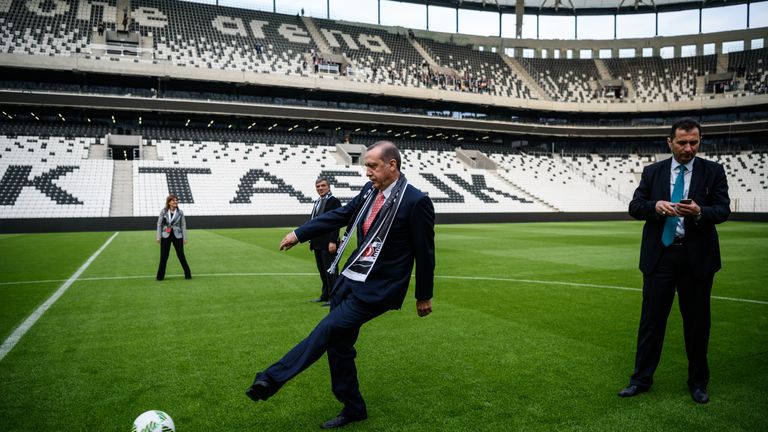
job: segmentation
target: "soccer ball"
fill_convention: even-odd
[[[143,413],[135,419],[131,431],[134,432],[175,432],[175,426],[171,417],[165,412],[157,410],[151,410]]]

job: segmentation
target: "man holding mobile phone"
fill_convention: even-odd
[[[730,214],[728,188],[724,168],[719,164],[696,157],[701,143],[701,126],[694,119],[682,119],[672,126],[667,142],[673,157],[647,166],[643,171],[640,183],[629,205],[629,215],[644,222],[639,267],[643,274],[643,297],[634,370],[629,385],[617,394],[621,397],[631,397],[648,391],[653,383],[653,375],[660,360],[666,325],[676,291],[683,320],[685,346],[689,364],[687,385],[694,401],[701,404],[709,402],[707,390],[710,375],[707,360],[707,353],[710,329],[710,296],[714,275],[721,267],[719,244],[715,225],[724,222]]]

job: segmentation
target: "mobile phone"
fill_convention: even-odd
[[[692,200],[690,199],[681,199],[679,202],[679,203],[688,205],[692,203]]]

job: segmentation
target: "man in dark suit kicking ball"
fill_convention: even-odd
[[[329,314],[321,320],[309,336],[293,348],[280,360],[256,375],[253,383],[245,392],[254,401],[265,400],[277,392],[285,383],[312,364],[327,352],[334,396],[345,406],[337,416],[322,424],[325,429],[335,428],[367,418],[366,406],[359,389],[355,362],[356,352],[354,345],[363,324],[391,309],[399,309],[403,304],[415,262],[416,271],[415,290],[417,314],[422,317],[431,314],[434,270],[434,210],[431,200],[423,193],[411,185],[400,171],[401,159],[400,152],[392,142],[379,141],[368,148],[364,158],[368,182],[357,196],[345,206],[315,218],[285,236],[281,242],[280,249],[285,250],[301,242],[346,226],[347,230],[337,253],[337,260],[341,257],[353,234],[357,233],[357,247],[350,256],[333,288]]]
[[[701,141],[701,126],[694,120],[687,119],[676,122],[672,127],[667,142],[673,157],[647,166],[643,171],[640,183],[629,205],[629,214],[637,219],[645,220],[640,255],[640,269],[643,274],[643,297],[634,370],[629,385],[617,394],[621,397],[632,397],[649,390],[653,382],[653,375],[660,360],[667,319],[677,290],[683,323],[685,346],[689,365],[687,382],[693,401],[703,404],[709,401],[707,390],[710,374],[707,361],[707,353],[710,330],[710,295],[715,273],[721,268],[719,244],[715,225],[724,222],[730,214],[728,188],[724,168],[719,164],[696,157]]]

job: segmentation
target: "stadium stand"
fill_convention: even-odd
[[[177,65],[213,69],[248,70],[257,72],[306,75],[304,54],[317,48],[301,22],[292,16],[240,9],[171,1],[157,2],[157,8],[169,14],[168,26],[159,28],[139,27],[147,34],[154,37],[157,58],[166,59]]]
[[[622,201],[608,192],[602,190],[564,163],[559,156],[530,156],[523,154],[512,154],[500,155],[491,156],[503,169],[499,174],[505,179],[558,211],[594,212],[599,211],[625,211],[627,203]]]
[[[600,103],[606,100],[595,96],[596,80],[601,77],[594,60],[519,58],[521,64],[547,95],[540,95],[510,68],[499,53],[484,51],[424,37],[410,38],[394,29],[353,24],[325,19],[302,17],[236,8],[171,0],[133,0],[129,30],[140,36],[139,51],[110,51],[102,33],[119,31],[115,7],[106,2],[84,0],[76,3],[28,1],[11,2],[0,11],[0,53],[54,57],[79,57],[107,62],[156,63],[186,68],[316,77],[312,59],[322,59],[321,47],[328,47],[350,63],[348,69],[339,65],[333,78],[355,80],[367,83],[481,93],[524,99],[550,99],[563,102]],[[612,78],[626,80],[632,87],[630,102],[639,103],[686,101],[707,96],[698,91],[697,79],[717,71],[717,55],[671,58],[651,57],[602,59]],[[768,71],[763,66],[766,56],[765,48],[729,54],[729,70],[741,71],[737,95],[765,94]],[[149,97],[154,96],[149,89],[136,89],[129,93]],[[431,59],[422,57],[411,40],[425,49]],[[442,69],[433,71],[429,61],[435,61]],[[51,84],[37,84],[42,89]]]
[[[476,92],[487,92],[497,96],[504,96],[525,99],[535,98],[530,89],[523,82],[502,60],[498,54],[479,51],[466,47],[441,43],[425,38],[416,38],[417,42],[423,46],[438,64],[453,69],[456,73],[455,77],[445,76],[430,76],[426,82],[434,82],[440,89]]]
[[[715,96],[701,93],[706,77],[724,70],[723,60],[735,78],[733,97],[766,93],[768,50],[762,49],[726,54],[667,59],[652,57],[591,60],[519,58],[513,62],[497,53],[411,34],[400,29],[170,0],[134,0],[129,30],[141,36],[146,51],[111,53],[101,33],[119,30],[114,7],[108,1],[84,0],[78,2],[0,1],[0,53],[33,57],[55,65],[57,57],[74,57],[113,63],[118,77],[123,62],[178,66],[197,74],[225,71],[301,76],[321,83],[319,88],[289,92],[271,85],[266,91],[255,83],[220,83],[213,87],[189,77],[167,84],[150,77],[126,86],[120,81],[77,71],[67,78],[53,72],[51,80],[5,76],[0,87],[21,93],[52,92],[120,96],[120,103],[133,97],[190,100],[287,105],[414,114],[558,126],[595,125],[601,128],[670,124],[663,113],[628,113],[606,117],[539,111],[535,108],[515,111],[470,103],[455,105],[433,101],[413,106],[396,98],[371,102],[339,95],[321,100],[333,91],[321,88],[328,78],[391,86],[434,89],[549,102],[602,103],[596,83],[603,78],[620,79],[631,88],[626,103],[682,102]],[[244,116],[210,129],[199,123],[187,128],[176,119],[117,125],[103,110],[94,123],[81,112],[77,121],[51,121],[36,121],[26,113],[0,117],[0,218],[109,217],[117,201],[130,200],[125,215],[154,217],[169,191],[177,194],[189,216],[308,214],[315,194],[311,179],[321,174],[328,176],[338,197],[347,201],[365,181],[363,167],[343,161],[334,146],[341,137],[328,123],[317,132],[306,126],[244,129]],[[396,133],[370,132],[345,124],[352,143],[368,145],[380,139],[393,139],[404,152],[404,171],[412,183],[431,195],[438,213],[501,213],[624,212],[644,166],[666,152],[662,139],[569,137],[560,141],[541,135],[487,136],[477,129],[466,142],[452,128],[409,134],[405,125]],[[708,139],[705,157],[725,164],[736,211],[768,212],[765,146],[752,136],[727,134]],[[106,159],[107,134],[142,135],[141,159],[118,162]],[[458,156],[458,147],[482,152],[497,164],[495,168],[476,168]],[[765,119],[761,107],[755,113],[703,112],[721,123],[748,118]],[[339,62],[336,69],[314,69],[314,61],[326,61],[325,56]],[[130,192],[116,192],[117,176],[131,184]]]
[[[88,159],[89,148],[96,140],[90,137],[75,138],[54,136],[25,136],[5,135],[0,137],[0,171],[3,175],[0,179],[0,218],[98,217],[109,217],[112,183],[113,161]]]
[[[750,94],[763,94],[768,93],[767,77],[768,75],[768,49],[762,48],[757,49],[735,52],[729,54],[728,70],[736,73],[737,80],[741,82],[741,90],[740,95],[744,96]]]
[[[623,79],[631,83],[634,90],[634,97],[630,102],[663,102],[693,100],[696,95],[697,76],[703,76],[716,71],[716,55],[711,55],[680,58],[664,59],[659,57],[624,58],[620,59],[604,59],[603,61],[614,78]]]
[[[591,154],[584,156],[575,156],[562,158],[563,162],[572,166],[574,170],[581,173],[598,187],[603,187],[615,196],[621,196],[622,202],[628,202],[639,183],[639,179],[644,167],[653,162],[653,157],[649,155],[631,155],[625,154],[620,156]]]
[[[131,162],[132,197],[122,198],[132,200],[132,216],[154,216],[167,193],[176,193],[190,216],[306,214],[310,209],[314,194],[313,183],[306,180],[322,174],[330,178],[336,195],[343,201],[349,200],[365,181],[363,166],[344,163],[329,139],[307,133],[304,140],[313,139],[313,143],[278,143],[290,134],[282,132],[233,133],[229,136],[266,142],[178,139],[179,131],[145,128],[159,138],[145,139],[145,143],[156,150],[156,160],[135,160]],[[471,168],[458,158],[454,147],[447,142],[410,139],[399,142],[403,148],[403,171],[412,183],[431,195],[438,213],[478,213],[624,212],[644,166],[655,161],[655,156],[630,154],[593,154],[568,156],[507,151],[497,144],[470,143],[464,147],[482,151],[498,165],[495,169]],[[113,160],[104,159],[92,146],[104,147],[96,137],[28,136],[6,134],[0,137],[0,214],[2,218],[81,217],[108,217],[113,191]],[[725,165],[732,193],[734,211],[768,212],[767,151],[700,155]],[[201,133],[196,136],[210,138],[212,134]]]
[[[735,154],[720,154],[704,156],[723,165],[728,175],[729,191],[732,201],[732,209],[743,212],[768,212],[768,152],[745,152]]]
[[[424,59],[403,35],[379,29],[342,23],[331,20],[314,18],[313,20],[327,43],[332,50],[343,55],[353,63],[352,72],[352,78],[364,82],[416,87],[420,86],[417,73]]]
[[[134,163],[134,208],[137,216],[153,216],[168,191],[178,194],[188,215],[303,214],[311,210],[314,194],[313,184],[307,178],[314,178],[321,174],[328,176],[334,186],[334,194],[343,201],[351,199],[357,189],[365,183],[364,168],[359,165],[350,166],[339,162],[335,155],[335,146],[317,146],[232,142],[228,143],[156,140],[159,161],[138,161]],[[526,212],[551,211],[491,171],[465,167],[451,152],[432,150],[403,150],[403,170],[413,184],[431,195],[439,212],[463,213],[470,209],[488,212]]]
[[[303,54],[317,48],[303,26],[294,16],[170,0],[133,1],[133,22],[130,29],[152,40],[152,62],[168,62],[177,66],[210,69],[250,70],[267,73],[303,74]],[[119,28],[115,20],[115,7],[102,2],[83,1],[76,4],[56,2],[57,7],[52,10],[43,9],[40,2],[13,2],[5,17],[0,17],[0,34],[2,38],[1,52],[35,55],[64,56],[80,55],[84,57],[114,61],[148,61],[139,56],[114,56],[103,52],[103,44],[95,43],[92,37],[103,22],[108,32]]]
[[[525,58],[518,60],[553,100],[584,103],[592,101],[596,97],[597,87],[596,81],[601,77],[593,59],[583,60],[571,59],[567,60],[557,59]]]

